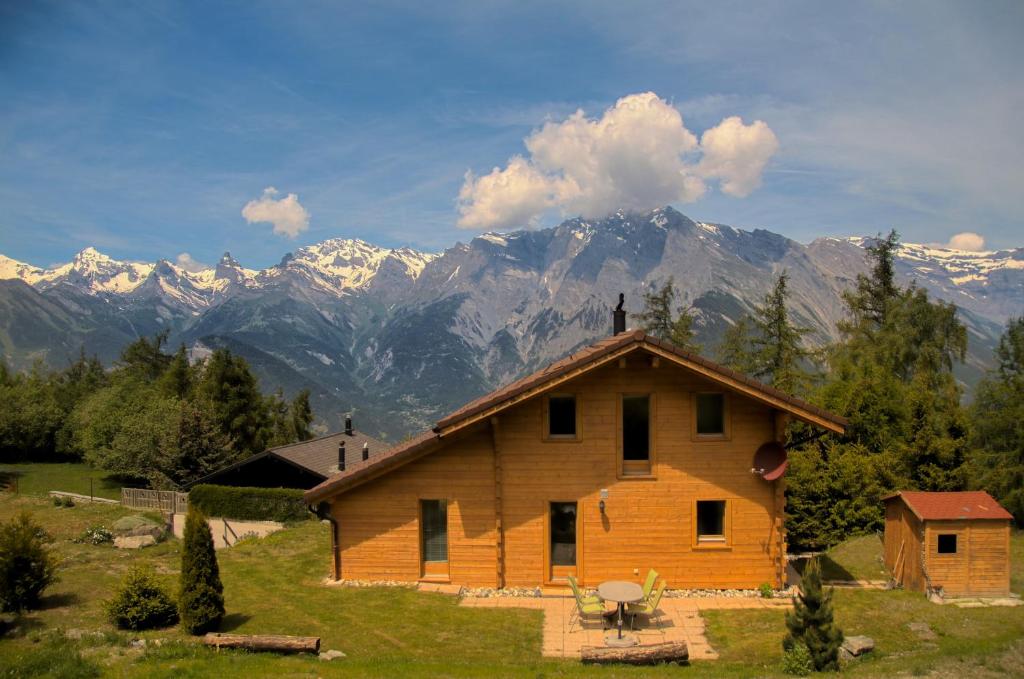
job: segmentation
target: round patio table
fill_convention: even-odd
[[[598,593],[601,598],[607,601],[617,602],[617,640],[620,644],[624,640],[622,632],[623,618],[626,604],[640,602],[643,598],[643,592],[640,585],[626,581],[610,581],[599,584]],[[630,645],[635,644],[636,640],[632,639]]]

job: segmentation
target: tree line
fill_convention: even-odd
[[[849,419],[845,435],[821,435],[790,450],[790,469],[787,479],[787,526],[789,543],[806,548],[829,547],[853,533],[880,529],[885,524],[881,498],[892,491],[911,489],[946,491],[974,488],[988,490],[1012,512],[1019,524],[1024,518],[1024,317],[1011,320],[996,351],[998,364],[977,387],[972,405],[964,404],[964,391],[953,375],[953,366],[966,358],[967,330],[958,318],[955,305],[930,298],[927,291],[915,285],[900,286],[895,279],[894,257],[899,247],[899,235],[894,230],[866,248],[871,271],[857,276],[856,285],[844,294],[845,317],[838,327],[839,340],[817,352],[807,349],[803,340],[808,330],[795,324],[789,313],[789,276],[783,271],[764,298],[725,332],[715,357],[727,366]],[[679,307],[673,315],[675,292],[672,281],[645,296],[645,310],[637,316],[646,331],[694,351],[692,309]],[[789,429],[791,443],[816,436],[799,423]]]
[[[0,362],[0,440],[0,461],[81,460],[126,478],[145,482],[155,488],[178,488],[231,463],[274,446],[310,438],[313,415],[306,390],[287,401],[281,391],[264,396],[247,362],[227,349],[216,349],[206,358],[192,363],[184,346],[173,353],[165,352],[166,332],[152,338],[142,337],[124,348],[112,369],[105,369],[98,359],[83,354],[63,370],[48,370],[39,361],[26,374],[14,373]]]

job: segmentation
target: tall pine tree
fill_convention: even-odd
[[[644,310],[634,316],[640,323],[641,329],[647,334],[670,342],[678,347],[691,351],[699,351],[699,345],[693,342],[694,333],[693,326],[694,319],[690,307],[679,307],[673,311],[677,294],[674,285],[674,279],[670,277],[658,290],[644,292]]]

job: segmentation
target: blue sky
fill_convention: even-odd
[[[672,204],[693,218],[774,230],[804,242],[818,236],[873,233],[895,227],[911,242],[944,242],[961,231],[977,232],[994,248],[1024,245],[1024,138],[1019,112],[1024,109],[1024,3],[794,3],[478,2],[460,3],[102,2],[4,3],[0,14],[0,253],[42,266],[65,260],[88,244],[119,258],[147,260],[187,253],[200,262],[213,262],[227,249],[248,267],[268,266],[296,247],[334,236],[359,237],[383,245],[439,250],[496,224],[546,225],[595,206],[594,200],[551,198],[570,170],[544,161],[523,144],[547,122],[557,129],[579,108],[592,128],[623,97],[652,91],[702,143],[685,162],[711,157],[701,135],[730,116],[764,123],[777,143],[761,155],[766,164],[741,196],[723,191],[725,176],[708,176],[703,194],[680,192]],[[544,196],[496,221],[464,218],[458,198],[467,174],[501,177],[516,155],[545,180]],[[294,194],[304,213],[284,226],[243,218],[243,208],[272,188],[271,202]],[[626,202],[647,200],[628,181],[615,185]],[[616,164],[612,151],[594,158]]]

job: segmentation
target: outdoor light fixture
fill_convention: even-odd
[[[600,498],[599,506],[600,512],[603,516],[605,513],[605,501],[608,497],[608,489],[600,489]]]

